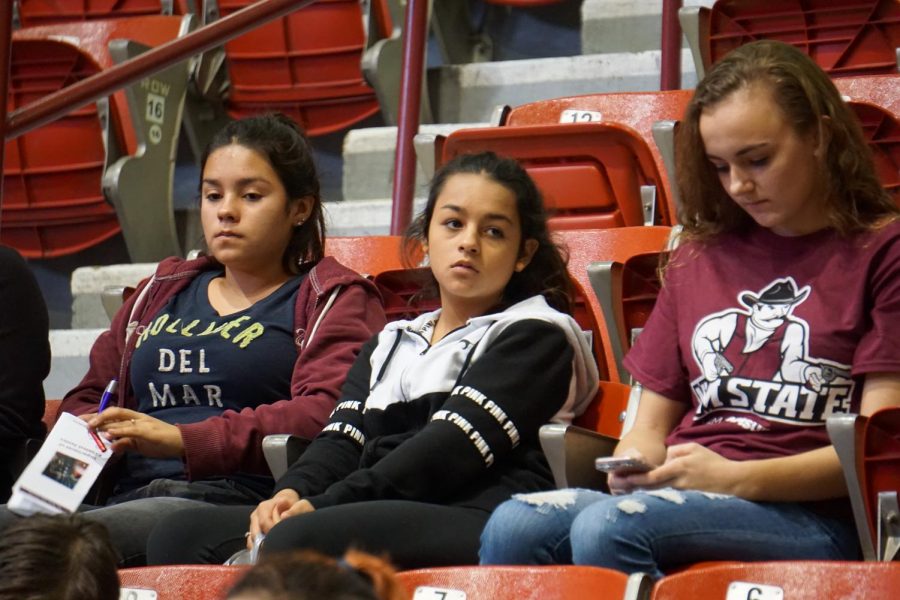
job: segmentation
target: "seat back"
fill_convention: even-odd
[[[460,129],[448,135],[443,145],[442,163],[462,154],[489,150],[517,159],[529,173],[541,191],[550,215],[551,229],[595,229],[642,225],[646,221],[641,186],[655,187],[659,206],[667,207],[665,188],[649,148],[636,132],[625,126],[610,122]],[[656,201],[648,209],[659,213],[652,222],[669,224],[668,210],[656,211]]]
[[[4,184],[7,195],[4,201],[2,239],[30,258],[47,258],[70,254],[104,241],[124,228],[132,260],[153,261],[179,252],[171,209],[171,184],[176,142],[187,75],[184,62],[145,79],[93,106],[85,107],[7,143]],[[190,17],[154,16],[29,27],[13,34],[13,64],[8,108],[15,108],[114,65],[118,47],[125,53],[136,44],[152,47],[180,36],[190,28]],[[135,185],[120,185],[119,175],[125,179],[130,171],[140,179]],[[146,186],[146,179],[169,183],[158,186]],[[129,40],[131,44],[118,44],[112,40]],[[157,111],[149,111],[151,100]]]
[[[897,554],[900,541],[900,529],[898,507],[900,492],[900,408],[893,407],[881,410],[869,416],[868,421],[863,430],[861,449],[861,464],[862,470],[861,485],[871,533],[876,546],[877,558],[891,560]]]
[[[115,211],[104,199],[100,186],[105,158],[102,129],[95,105],[87,105],[57,120],[7,142],[3,170],[4,195],[0,241],[15,248],[26,258],[52,258],[72,253],[99,243],[117,234],[119,226]],[[17,31],[12,38],[9,88],[7,110],[12,111],[75,82],[100,72],[104,68],[69,39],[48,37],[28,39]]]
[[[882,106],[860,101],[850,101],[850,105],[859,119],[866,139],[872,151],[873,157],[878,174],[883,186],[900,206],[900,120],[898,116],[887,111]],[[896,81],[900,82],[900,76]]]
[[[356,271],[365,276],[373,277],[385,271],[403,269],[405,266],[402,258],[403,244],[403,236],[361,236],[327,237],[325,244],[325,254],[334,257],[343,265]],[[411,258],[417,261],[421,259],[421,253]]]
[[[375,275],[374,282],[383,298],[386,318],[388,322],[403,319],[411,320],[424,313],[435,310],[440,307],[440,300],[437,294],[436,283],[432,289],[433,276],[429,267],[387,270]]]
[[[627,383],[627,375],[620,366],[624,347],[621,341],[625,325],[622,308],[614,310],[614,301],[624,297],[619,293],[614,293],[609,284],[596,288],[591,280],[589,266],[598,261],[624,263],[636,256],[659,252],[665,247],[671,231],[670,227],[645,227],[641,226],[598,230],[560,231],[555,233],[555,239],[568,251],[568,270],[571,277],[581,287],[585,305],[598,329],[595,335],[594,346],[602,380]],[[639,309],[646,310],[646,297],[635,294],[629,297]],[[618,420],[618,411],[605,418]]]
[[[127,568],[118,570],[119,577],[123,591],[127,588],[152,590],[156,592],[156,600],[220,600],[237,581],[249,567],[243,566],[200,565],[168,565],[162,566]],[[127,596],[123,592],[122,599]]]
[[[833,77],[863,74],[897,73],[896,47],[900,47],[900,3],[890,0],[789,0],[776,3],[765,0],[719,0],[710,8],[687,7],[681,14],[688,15],[693,23],[685,23],[686,16],[682,17],[682,25],[692,49],[699,78],[711,66],[733,49],[749,42],[761,39],[779,40],[793,45],[808,54],[819,66]]]
[[[22,28],[42,25],[114,18],[127,18],[145,15],[158,15],[164,12],[164,0],[12,0],[18,2],[19,18]],[[186,0],[179,0],[175,6]]]
[[[557,124],[558,123],[609,122],[625,125],[632,129],[644,140],[655,162],[658,173],[667,175],[662,178],[662,197],[667,216],[663,223],[674,224],[677,220],[677,203],[671,172],[666,168],[667,161],[673,161],[672,148],[657,146],[653,131],[654,124],[659,121],[681,120],[685,108],[692,94],[692,90],[674,90],[670,91],[595,94],[557,98],[529,103],[513,108],[505,119],[505,125],[512,126]]]
[[[300,123],[311,136],[321,135],[344,129],[380,111],[374,92],[363,79],[361,61],[366,42],[361,4],[358,0],[321,0],[225,43],[230,87],[227,105],[230,116],[238,118],[265,111],[281,111]],[[225,16],[251,4],[254,0],[218,0],[220,15]]]
[[[651,596],[652,600],[711,599],[783,598],[793,600],[819,600],[825,598],[893,598],[900,587],[900,565],[895,563],[821,561],[779,561],[774,562],[723,563],[693,568],[661,578],[655,585]]]
[[[544,600],[595,600],[599,598],[623,598],[628,584],[628,576],[620,572],[596,567],[569,566],[461,566],[456,567],[431,568],[405,571],[398,574],[398,579],[407,589],[412,597],[418,587],[437,588],[432,595],[422,595],[427,598],[454,598],[446,592],[456,591],[463,592],[465,600],[498,600],[530,598],[540,598]]]

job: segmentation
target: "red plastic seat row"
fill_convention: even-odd
[[[148,137],[153,144],[153,131],[138,132],[134,130],[126,93],[122,90],[111,97],[104,123],[95,105],[88,105],[62,118],[7,142],[4,169],[4,200],[0,240],[14,247],[28,258],[50,258],[73,253],[106,240],[120,231],[119,215],[100,189],[104,172],[117,157],[139,153],[142,140]],[[32,27],[14,32],[11,45],[10,88],[6,108],[11,111],[114,65],[108,45],[109,40],[125,39],[149,46],[154,46],[179,36],[187,26],[182,16],[143,16],[137,18]],[[168,108],[168,120],[180,113],[179,99],[162,88],[157,95]],[[165,200],[164,191],[156,193],[161,203]]]
[[[681,23],[693,51],[695,64],[699,77],[712,65],[734,48],[758,39],[774,39],[792,44],[805,52],[833,77],[869,74],[897,73],[896,50],[900,45],[900,4],[894,0],[785,0],[775,3],[765,0],[719,0],[711,8],[687,7],[680,10]]]

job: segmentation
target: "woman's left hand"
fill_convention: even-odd
[[[685,443],[668,447],[664,464],[646,473],[629,475],[624,478],[630,488],[656,489],[668,487],[679,489],[686,489],[727,494],[736,494],[736,485],[740,479],[740,462],[730,460],[696,443]]]
[[[91,428],[104,433],[111,442],[113,450],[117,452],[131,450],[149,458],[182,458],[184,454],[183,440],[179,428],[140,412],[112,406],[101,413],[81,416]]]

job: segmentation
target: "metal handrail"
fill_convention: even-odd
[[[428,0],[408,0],[403,31],[403,43],[400,90],[400,104],[398,108],[398,127],[394,177],[392,192],[391,235],[402,235],[411,221],[416,171],[416,161],[413,141],[418,131],[425,56],[426,34],[428,26]]]
[[[222,44],[252,29],[313,3],[316,0],[259,0],[250,5],[178,39],[165,43],[123,63],[119,64],[23,106],[7,115],[5,101],[0,108],[0,125],[3,140],[8,141],[92,102],[104,97],[150,74]],[[12,2],[5,0],[0,3],[0,93],[6,98],[9,80],[12,33]],[[3,165],[5,144],[0,144],[0,165]],[[2,189],[0,189],[0,207],[2,207]]]
[[[682,34],[678,17],[678,12],[683,4],[682,0],[663,0],[662,12],[660,82],[660,90],[672,90],[681,88],[681,56]]]

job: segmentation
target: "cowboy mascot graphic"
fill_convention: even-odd
[[[691,384],[700,401],[698,419],[720,409],[737,410],[756,413],[767,418],[805,422],[829,412],[842,412],[834,401],[849,399],[853,384],[848,366],[808,356],[809,327],[806,321],[793,315],[794,309],[806,300],[811,290],[810,285],[798,289],[792,277],[774,280],[760,292],[743,291],[737,295],[742,308],[728,309],[702,319],[694,330],[691,347],[701,375]]]

